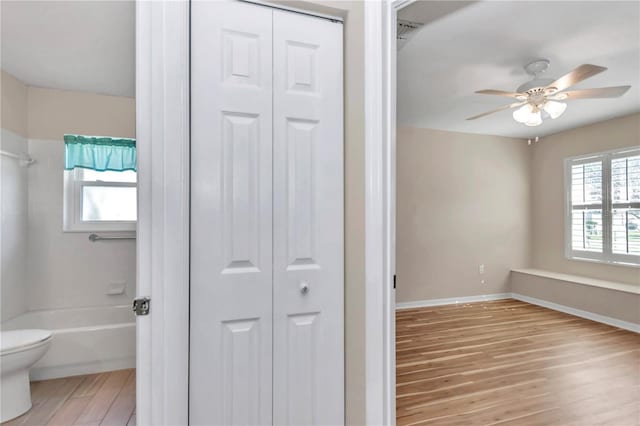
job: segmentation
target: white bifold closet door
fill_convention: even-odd
[[[342,77],[342,25],[328,20],[275,10],[273,14],[274,90],[273,128],[274,140],[273,161],[274,243],[273,247],[274,303],[273,339],[274,425],[338,425],[343,423],[344,386],[343,373],[343,150]]]
[[[191,254],[190,423],[200,425],[339,425],[344,423],[343,274],[343,182],[342,25],[328,20],[241,2],[196,1],[192,3],[191,66],[191,177]]]

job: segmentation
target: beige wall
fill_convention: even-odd
[[[0,94],[1,102],[0,127],[23,137],[27,137],[27,86],[10,74],[0,69]]]
[[[64,133],[72,133],[88,135],[127,137],[135,138],[135,99],[80,92],[28,87],[28,135],[30,139],[50,139],[62,141]]]
[[[516,291],[526,295],[587,310],[590,305],[579,302],[580,296],[573,293],[597,294],[600,304],[594,312],[606,315],[622,295],[612,290],[586,290],[581,286],[536,279],[516,284],[510,283],[509,269],[527,267],[626,283],[640,284],[640,269],[571,260],[564,257],[564,179],[563,160],[568,157],[640,144],[640,114],[633,114],[552,135],[529,147],[522,140],[420,129],[399,129],[397,141],[397,301],[401,302]],[[636,313],[625,311],[612,317],[619,318],[633,318]],[[483,277],[477,272],[480,263],[485,264],[486,272]],[[574,297],[577,303],[569,303]]]
[[[314,1],[277,1],[277,3],[326,14],[342,16],[344,20],[344,61],[345,83],[344,89],[345,161],[345,347],[346,356],[345,365],[346,425],[365,425],[365,322],[364,225],[365,221],[364,210],[365,185],[364,150],[364,1],[350,1],[312,0]]]
[[[346,424],[356,426],[365,424],[365,278],[365,169],[364,165],[365,153],[364,92],[364,5],[358,2],[338,2],[348,12],[345,18],[345,49],[344,53],[345,75],[345,285],[345,337],[346,359]]]
[[[633,323],[640,324],[640,295],[563,281],[521,273],[513,272],[511,279],[512,292],[567,306],[597,314]]]
[[[0,94],[1,102],[0,127],[19,135],[31,139],[45,139],[62,140],[63,133],[72,133],[92,135],[103,135],[135,138],[135,99],[72,91],[41,88],[26,85],[4,70],[0,70]]]
[[[640,284],[640,270],[636,268],[600,264],[566,259],[564,255],[564,179],[563,160],[568,157],[626,147],[640,144],[640,114],[634,114],[555,134],[544,138],[532,147],[532,227],[533,231],[532,250],[532,267],[551,271],[578,275],[607,280]]]
[[[402,302],[508,292],[510,268],[527,266],[529,259],[530,222],[529,151],[525,141],[517,139],[412,128],[399,128],[397,135],[397,236],[396,262],[397,277],[396,300]],[[485,274],[479,275],[479,264],[485,264]]]

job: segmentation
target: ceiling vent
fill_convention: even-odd
[[[406,20],[398,19],[397,22],[397,49],[400,50],[417,31],[420,28],[425,24],[422,23],[414,22]]]

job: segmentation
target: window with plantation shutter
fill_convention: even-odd
[[[566,199],[566,254],[568,258],[590,260],[610,263],[631,264],[636,265],[640,264],[640,149],[633,148],[570,158],[565,161]]]

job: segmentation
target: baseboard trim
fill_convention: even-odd
[[[396,310],[448,305],[507,299],[514,299],[583,318],[602,323],[637,333],[640,333],[640,324],[633,323],[575,308],[516,293],[499,293],[495,294],[452,298],[433,299],[410,302],[402,302],[396,304]]]
[[[511,293],[512,298],[518,300],[550,309],[598,322],[638,333],[640,333],[640,324],[633,323],[602,315],[582,310],[532,297],[516,293]]]
[[[415,308],[437,306],[477,302],[499,300],[511,298],[511,293],[495,293],[497,294],[492,294],[472,296],[448,298],[423,300],[420,301],[396,303],[396,310],[408,309]]]
[[[98,361],[75,365],[49,366],[34,368],[30,369],[30,380],[45,380],[73,376],[91,374],[117,370],[135,368],[136,366],[135,357],[127,357],[127,358],[103,361]]]

